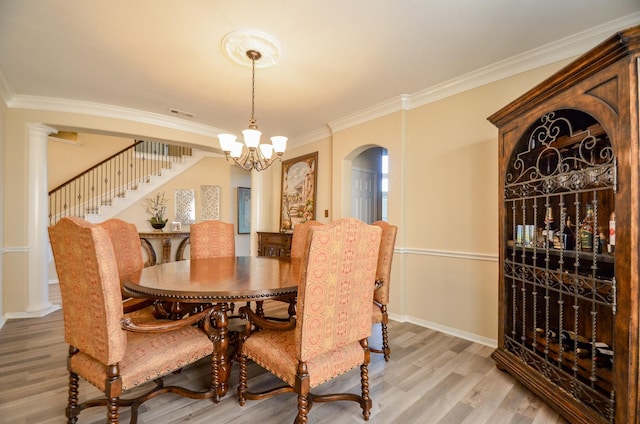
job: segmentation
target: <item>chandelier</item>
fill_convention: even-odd
[[[260,171],[269,167],[276,159],[280,159],[286,149],[287,137],[281,136],[275,136],[271,137],[271,144],[260,144],[261,133],[258,128],[254,114],[255,110],[255,62],[262,57],[261,53],[256,50],[246,50],[246,56],[251,60],[252,68],[252,90],[251,115],[248,128],[242,131],[244,139],[244,144],[240,142],[236,141],[236,136],[232,134],[222,134],[218,135],[221,150],[224,152],[227,160],[232,159],[235,164],[248,171],[255,170]]]

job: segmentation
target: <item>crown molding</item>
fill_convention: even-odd
[[[409,108],[412,109],[475,88],[506,78],[563,60],[575,57],[586,52],[617,32],[631,27],[640,23],[640,12],[609,22],[525,52],[504,60],[479,69],[472,72],[421,91],[411,95]]]
[[[334,133],[372,120],[401,110],[408,110],[409,95],[403,94],[396,97],[359,111],[328,123],[329,126]]]
[[[74,113],[131,121],[184,131],[206,136],[214,137],[226,131],[214,127],[160,114],[134,109],[111,105],[76,100],[22,95],[15,95],[8,103],[8,107],[35,110],[43,110],[55,112]]]
[[[302,135],[289,140],[290,142],[293,141],[293,142],[289,144],[293,147],[299,147],[303,145],[333,137],[331,130],[327,125],[314,131],[308,132]]]
[[[333,132],[343,130],[401,110],[410,110],[493,82],[582,54],[602,42],[616,32],[640,24],[640,12],[638,12],[573,35],[537,48],[433,86],[412,94],[407,94],[375,105],[329,123]]]
[[[5,104],[7,107],[10,101],[15,95],[15,94],[7,82],[3,72],[1,68],[0,69],[0,96],[3,100]]]

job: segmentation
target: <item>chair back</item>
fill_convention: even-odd
[[[372,224],[381,228],[382,232],[376,275],[376,279],[382,282],[382,285],[374,291],[374,300],[379,303],[387,305],[389,301],[390,281],[390,276],[397,232],[397,226],[391,225],[384,221],[377,221]]]
[[[120,280],[130,274],[139,271],[144,268],[144,263],[139,235],[135,225],[124,221],[120,219],[113,218],[97,224],[106,230],[110,237],[116,259]],[[123,293],[123,296],[129,296]]]
[[[353,218],[344,218],[325,225],[310,227],[301,267],[302,270],[299,283],[297,310],[296,338],[299,360],[306,361],[314,357],[354,342],[367,338],[371,332],[371,309],[381,233],[380,229]]]
[[[123,316],[122,301],[118,271],[114,251],[107,230],[77,217],[65,217],[48,230],[60,286],[64,319],[65,341],[86,354],[106,365],[121,362],[126,349],[126,336],[120,322]]]
[[[216,220],[209,220],[196,223],[190,225],[190,259],[200,259],[220,257],[235,257],[235,245],[234,228],[233,224],[223,222]]]
[[[322,225],[320,222],[313,220],[298,224],[294,227],[291,244],[290,255],[293,258],[300,258],[304,255],[304,251],[308,233],[309,228],[313,226]]]

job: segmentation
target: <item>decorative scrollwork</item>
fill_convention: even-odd
[[[527,143],[527,148],[516,154],[506,175],[505,198],[525,198],[561,192],[578,191],[600,187],[613,187],[615,182],[614,167],[614,153],[608,138],[604,133],[594,134],[588,129],[574,132],[571,122],[566,117],[557,117],[554,111],[541,118],[538,126],[533,129]],[[571,140],[570,145],[565,140]]]

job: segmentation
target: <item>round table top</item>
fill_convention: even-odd
[[[123,285],[126,291],[135,297],[144,297],[183,302],[206,302],[217,301],[221,302],[262,300],[297,293],[301,260],[281,257],[235,257],[188,260],[166,263],[145,268],[124,278]]]

